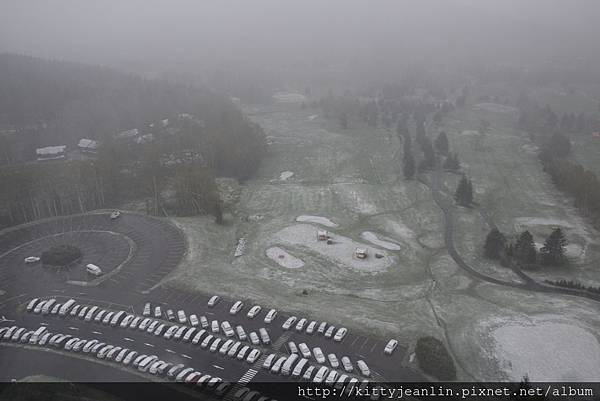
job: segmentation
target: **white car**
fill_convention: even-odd
[[[340,365],[338,360],[335,354],[331,353],[329,354],[328,355],[328,359],[330,364],[332,368],[338,368]]]
[[[339,342],[343,340],[343,339],[346,335],[348,330],[344,327],[342,327],[338,329],[334,337],[334,341]]]
[[[177,313],[178,320],[180,324],[185,324],[187,321],[187,319],[184,311],[183,310],[179,310]]]
[[[293,341],[291,341],[288,343],[288,347],[290,354],[298,354],[298,349],[296,345]]]
[[[316,327],[317,323],[316,321],[311,321],[308,325],[306,329],[306,333],[308,334],[312,334],[314,331]]]
[[[249,354],[246,360],[249,363],[253,363],[258,359],[261,354],[261,351],[257,349],[253,349]]]
[[[121,216],[121,212],[117,210],[113,211],[110,215],[110,219],[113,220],[117,219]]]
[[[142,315],[146,317],[150,316],[151,312],[151,305],[150,303],[146,303],[144,306]]]
[[[266,329],[264,328],[260,328],[259,330],[259,334],[262,342],[265,344],[270,344],[270,337]]]
[[[358,368],[361,374],[366,377],[370,376],[370,370],[367,365],[363,360],[358,360],[357,363]]]
[[[229,322],[227,321],[223,321],[221,324],[221,328],[226,336],[228,337],[232,337],[235,334]]]
[[[303,375],[303,379],[306,380],[310,380],[315,369],[315,366],[312,366],[312,365],[308,367]]]
[[[325,337],[327,338],[331,338],[333,336],[335,328],[335,326],[331,325],[333,326],[329,326],[329,327],[325,333]]]
[[[24,258],[24,262],[27,264],[31,264],[39,262],[41,260],[40,257],[32,256]]]
[[[211,324],[211,331],[214,333],[218,333],[219,331],[219,324],[217,320],[213,320]]]
[[[236,315],[243,307],[243,305],[244,305],[242,301],[236,301],[232,306],[230,309],[229,313],[232,315]]]
[[[342,366],[343,366],[345,371],[350,373],[351,372],[353,371],[353,366],[349,358],[350,357],[345,356],[341,358]]]
[[[267,314],[264,319],[264,323],[270,324],[275,318],[277,314],[277,312],[275,309],[271,309]]]
[[[214,296],[213,296],[209,299],[208,304],[209,307],[213,307],[220,301],[220,297],[216,295]]]
[[[202,329],[197,333],[196,334],[192,340],[192,344],[197,345],[200,341],[202,337],[206,334],[206,330]]]
[[[271,373],[275,374],[279,373],[283,364],[286,360],[288,358],[284,357],[280,357],[273,365],[270,370],[271,372]]]
[[[327,322],[321,322],[321,323],[318,328],[317,331],[319,334],[323,334],[324,333],[327,326]]]
[[[319,364],[321,364],[325,363],[325,357],[322,351],[319,347],[315,347],[313,350],[313,354],[316,360]]]
[[[257,316],[260,312],[262,308],[258,305],[254,305],[249,311],[248,310],[247,317],[252,319],[253,318]]]
[[[193,327],[197,327],[199,325],[199,321],[197,315],[193,314],[189,316],[189,319],[190,323]]]
[[[242,343],[238,341],[233,344],[227,352],[227,356],[231,357],[235,357],[237,354],[240,348],[241,346],[242,348]]]
[[[298,346],[300,351],[304,358],[310,358],[311,356],[312,355],[310,350],[306,343],[300,343]]]
[[[250,342],[254,345],[259,345],[260,341],[260,340],[256,332],[250,332],[249,334]]]
[[[219,353],[223,355],[227,354],[227,353],[234,343],[234,341],[230,339],[230,340],[225,341],[224,343],[219,350]]]
[[[244,341],[247,339],[247,335],[246,335],[245,331],[241,325],[237,325],[239,326],[236,326],[236,332],[239,339],[239,340]]]
[[[200,324],[203,329],[204,329],[208,328],[209,324],[208,319],[207,320],[206,316],[201,316],[200,319]]]
[[[394,339],[390,339],[388,343],[386,345],[384,349],[384,354],[390,355],[394,352],[397,347],[398,343],[398,341]]]
[[[210,352],[216,352],[220,345],[222,341],[220,338],[216,338],[211,345],[210,350]]]
[[[331,370],[325,380],[325,383],[330,386],[334,385],[338,377],[338,373],[334,370]]]
[[[249,346],[243,346],[238,353],[236,357],[239,360],[243,360],[246,356],[246,355],[250,348]]]
[[[214,338],[215,337],[211,335],[207,335],[209,336],[205,337],[200,346],[202,347],[200,348],[206,348],[209,344]]]
[[[262,367],[265,369],[270,369],[270,368],[273,363],[276,356],[276,354],[271,354],[267,356],[263,363]]]
[[[295,316],[291,316],[286,320],[282,326],[283,329],[288,330],[290,329],[292,325],[296,322],[297,318]]]
[[[171,339],[176,332],[179,328],[180,327],[175,325],[173,326],[172,326],[167,330],[163,336],[166,339]]]
[[[154,309],[154,317],[157,318],[161,318],[162,315],[162,311],[160,306],[156,306]]]
[[[313,380],[314,383],[320,383],[324,381],[328,372],[329,372],[329,368],[322,366],[317,372]]]
[[[306,325],[307,321],[307,319],[303,318],[301,318],[296,325],[295,329],[299,332],[303,330],[305,325]]]

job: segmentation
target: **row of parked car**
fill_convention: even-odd
[[[225,382],[220,378],[205,374],[183,364],[175,364],[161,360],[155,355],[140,354],[134,350],[118,346],[107,344],[96,339],[81,339],[68,334],[54,333],[49,332],[46,327],[42,326],[36,330],[29,330],[23,327],[14,326],[0,328],[0,341],[9,341],[41,346],[52,347],[70,352],[86,354],[102,360],[115,362],[135,369],[143,373],[149,373],[156,376],[163,376],[173,381],[194,385],[196,389],[202,389],[210,391],[219,397],[224,396],[231,387],[231,383]],[[239,391],[234,394],[234,399],[246,401],[276,401],[265,397],[261,397],[257,392],[253,392],[244,390],[242,399],[235,397]],[[240,343],[235,343],[239,347]]]

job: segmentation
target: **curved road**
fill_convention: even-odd
[[[449,254],[458,266],[464,270],[469,274],[483,281],[499,285],[531,291],[547,293],[551,293],[581,297],[600,302],[600,294],[595,294],[580,290],[553,286],[542,284],[536,281],[514,265],[511,265],[511,269],[521,278],[522,282],[507,281],[488,275],[477,270],[465,262],[455,247],[454,238],[453,202],[449,200],[441,193],[441,166],[438,162],[436,169],[432,176],[432,182],[430,187],[434,201],[442,211],[444,215],[445,225],[444,237],[446,246]]]

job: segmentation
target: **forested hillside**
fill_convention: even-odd
[[[214,178],[218,175],[232,176],[242,180],[251,177],[266,152],[265,138],[261,127],[251,122],[228,100],[210,91],[192,86],[144,79],[105,68],[6,54],[0,56],[0,166],[0,186],[3,190],[0,199],[0,225],[10,225],[42,217],[116,206],[126,201],[145,200],[150,213],[188,215],[206,212],[215,214],[220,220],[220,206]],[[51,162],[34,162],[36,147],[67,144],[69,150],[75,149],[80,138],[98,139],[102,145],[97,157]],[[125,143],[116,137],[120,131],[135,129],[150,141]],[[170,121],[167,128],[163,121]],[[163,194],[171,194],[168,200]]]

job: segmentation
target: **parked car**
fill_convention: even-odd
[[[184,324],[187,323],[187,319],[184,311],[183,310],[179,310],[177,313],[177,317],[180,324]]]
[[[351,372],[353,371],[353,366],[349,358],[350,357],[344,356],[341,359],[342,365],[345,371],[350,373]]]
[[[256,332],[250,332],[249,334],[250,342],[254,345],[258,345],[260,344],[260,340]]]
[[[394,339],[390,339],[386,345],[384,349],[384,354],[390,355],[394,352],[397,347],[398,343],[398,341]]]
[[[189,319],[191,326],[196,327],[199,325],[199,321],[197,315],[193,314],[189,316]]]
[[[314,331],[316,327],[317,323],[316,321],[311,321],[308,325],[306,329],[306,333],[308,334],[312,334]]]
[[[214,336],[212,335],[208,335],[203,341],[201,344],[201,348],[206,348],[214,338]]]
[[[237,325],[239,326],[236,326],[236,333],[240,341],[245,341],[247,338],[245,331],[241,325]]]
[[[252,364],[253,363],[258,359],[261,354],[261,351],[257,349],[252,349],[248,355],[246,359],[247,362]]]
[[[328,353],[328,360],[332,368],[337,368],[340,366],[339,361],[334,353],[330,353],[329,355]]]
[[[231,357],[235,357],[242,346],[242,343],[238,341],[233,344],[232,345],[227,352],[227,356]]]
[[[226,336],[228,337],[232,337],[235,334],[229,322],[227,321],[223,321],[221,324],[221,328]]]
[[[208,318],[207,320],[206,316],[201,316],[200,319],[200,324],[202,328],[206,329],[209,325]]]
[[[325,363],[325,357],[322,351],[319,347],[315,347],[313,350],[313,354],[316,360],[319,364],[321,364]]]
[[[168,308],[166,312],[167,316],[167,319],[172,322],[176,320],[175,314],[174,314],[173,310],[169,309]]]
[[[154,317],[157,318],[161,318],[162,316],[162,311],[160,306],[156,306],[154,309]]]
[[[367,365],[363,360],[358,360],[357,362],[357,366],[361,374],[366,377],[370,376],[370,370]]]
[[[110,218],[111,220],[115,220],[121,217],[121,212],[117,210],[115,210],[110,214]]]
[[[217,305],[215,304],[218,304],[220,300],[220,297],[216,295],[214,295],[209,299],[208,304],[209,307],[213,307]]]
[[[142,314],[146,317],[150,316],[151,312],[151,304],[149,302],[144,305],[144,306]]]
[[[262,342],[264,343],[262,344],[270,344],[271,341],[268,333],[266,329],[265,328],[260,328],[259,330],[259,334]]]
[[[250,347],[248,346],[243,346],[238,353],[236,357],[238,360],[242,360],[246,358],[246,355]]]
[[[270,324],[275,318],[277,314],[277,312],[275,309],[271,309],[266,315],[264,319],[264,323]]]
[[[320,383],[324,381],[330,369],[324,366],[320,368],[319,369],[313,379],[313,383]]]
[[[289,341],[291,342],[288,342],[288,348],[290,353],[293,354],[298,354],[298,348],[294,342],[293,341]]]
[[[229,313],[232,315],[236,315],[243,307],[243,305],[244,305],[242,301],[236,301],[232,306],[230,309]]]
[[[327,322],[321,322],[321,323],[318,328],[317,331],[319,334],[323,334],[325,331],[327,326]]]
[[[310,380],[315,369],[315,366],[312,366],[312,365],[308,367],[303,375],[303,379],[306,380]]]
[[[218,333],[219,331],[219,322],[217,320],[213,320],[211,323],[211,331],[214,333]]]
[[[291,316],[286,320],[282,326],[283,329],[285,330],[289,330],[294,323],[295,323],[297,319],[295,316]]]
[[[301,318],[296,325],[296,331],[300,332],[301,331],[303,330],[305,325],[306,325],[307,321],[307,319],[303,318]]]
[[[276,354],[271,354],[267,356],[263,363],[262,367],[265,369],[270,369],[273,363],[276,356]]]
[[[216,352],[218,349],[222,341],[220,338],[216,338],[211,345],[210,350],[210,352]]]
[[[339,342],[343,340],[346,335],[348,330],[344,327],[342,327],[338,329],[334,337],[334,341]]]
[[[300,352],[304,358],[310,358],[312,355],[310,350],[306,343],[301,343],[298,345]]]
[[[254,305],[249,311],[248,310],[247,317],[252,319],[253,318],[257,316],[260,312],[262,308],[258,305]]]

